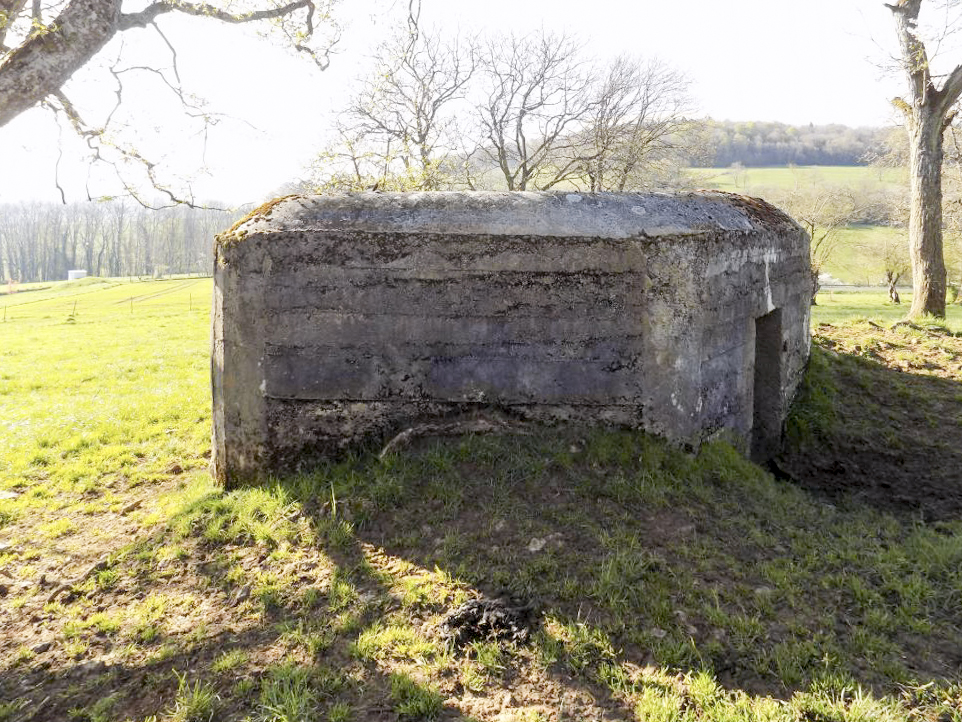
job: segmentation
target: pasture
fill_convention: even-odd
[[[911,304],[911,291],[900,292],[902,305],[891,304],[886,291],[863,291],[837,290],[827,287],[822,290],[817,297],[818,305],[812,309],[813,323],[848,324],[852,322],[870,320],[881,325],[890,326],[902,320]],[[946,312],[946,320],[939,322],[952,332],[962,333],[962,306],[955,304],[948,304]]]
[[[760,189],[773,188],[784,190],[802,189],[807,187],[831,185],[858,188],[896,188],[903,184],[904,171],[896,168],[880,168],[868,166],[778,166],[774,167],[724,168],[692,168],[687,171],[708,188],[750,195],[756,194]]]
[[[835,247],[824,264],[823,270],[844,283],[861,286],[881,286],[886,289],[884,257],[885,250],[894,246],[905,248],[907,253],[907,230],[898,227],[859,224],[846,227],[839,230]],[[902,280],[907,282],[911,282],[911,273],[907,272]]]
[[[0,337],[0,720],[178,721],[239,720],[469,720],[533,722],[572,720],[855,720],[955,719],[961,706],[958,601],[962,596],[962,499],[957,489],[962,395],[962,317],[954,306],[946,326],[888,328],[900,313],[877,296],[833,293],[814,309],[815,346],[811,372],[789,424],[789,448],[772,471],[754,466],[721,440],[690,453],[635,432],[537,427],[520,434],[421,440],[380,460],[373,448],[304,474],[224,493],[209,480],[209,279],[130,282],[89,280],[1,297]],[[442,622],[462,601],[501,594],[533,609],[528,642],[479,639],[460,645],[445,637]],[[894,453],[905,463],[904,476],[891,464]]]
[[[690,173],[707,188],[766,198],[770,195],[794,191],[807,192],[824,192],[843,186],[866,198],[879,191],[897,192],[905,186],[904,171],[900,169],[863,166],[782,166],[784,167],[688,169]],[[900,227],[868,224],[854,224],[840,229],[832,243],[834,247],[824,264],[822,271],[845,284],[864,286],[879,286],[884,284],[885,274],[884,259],[887,247],[907,247],[907,231]],[[958,250],[953,239],[947,238],[947,262],[954,270],[958,265]],[[958,270],[950,271],[950,281],[957,281]]]

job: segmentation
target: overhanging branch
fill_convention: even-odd
[[[283,5],[244,13],[232,13],[208,3],[185,2],[181,0],[158,0],[139,12],[121,13],[123,0],[69,0],[55,19],[45,27],[44,32],[31,35],[23,42],[5,53],[0,66],[0,127],[60,89],[74,73],[88,62],[120,31],[146,27],[163,14],[174,12],[200,17],[208,17],[228,25],[284,18],[300,11],[306,11],[303,32],[299,32],[295,47],[299,52],[310,54],[321,68],[326,67],[327,55],[316,53],[300,41],[314,34],[315,0],[294,0]],[[24,11],[26,0],[0,0],[0,10],[6,20]],[[6,23],[0,23],[0,47],[6,36]]]
[[[7,34],[14,23],[18,16],[23,10],[26,4],[26,0],[0,0],[0,53],[9,50],[4,44]]]
[[[71,0],[55,20],[47,32],[33,35],[7,55],[0,67],[0,127],[60,89],[69,78],[95,55],[115,34],[122,0]]]
[[[135,187],[128,181],[120,170],[120,164],[129,163],[139,167],[149,180],[150,186],[167,197],[172,205],[181,204],[197,208],[191,191],[187,197],[183,197],[168,185],[162,182],[157,174],[157,165],[133,148],[125,147],[108,137],[107,126],[95,128],[86,123],[76,107],[64,93],[58,90],[50,96],[56,103],[48,101],[44,104],[56,112],[65,115],[76,134],[84,140],[91,154],[92,162],[105,164],[113,169],[128,195],[145,207],[151,208],[155,207],[141,196]],[[118,84],[118,107],[122,98],[122,89],[121,72],[112,67],[111,71]],[[160,72],[147,68],[161,76],[166,83],[176,93],[178,89],[167,81]],[[104,155],[104,151],[112,152],[116,156],[111,158]],[[60,185],[58,176],[57,187],[63,198],[64,194]],[[127,70],[141,70],[144,68],[131,68]]]
[[[236,14],[206,3],[195,3],[178,0],[162,0],[153,3],[140,12],[122,14],[119,23],[120,30],[145,27],[161,15],[171,12],[177,12],[200,17],[207,17],[231,24],[237,24],[285,17],[301,9],[307,9],[306,27],[308,36],[313,33],[313,19],[315,8],[313,0],[295,0],[283,6],[269,9]]]
[[[950,110],[956,103],[962,93],[962,66],[956,66],[946,80],[940,93],[940,105],[939,107],[940,115],[947,116]]]

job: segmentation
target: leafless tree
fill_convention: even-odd
[[[374,71],[361,81],[361,89],[338,119],[338,139],[316,160],[313,171],[314,187],[333,189],[432,190],[457,187],[543,190],[564,185],[589,191],[634,190],[679,183],[680,151],[693,125],[683,116],[688,107],[688,79],[661,61],[622,57],[600,72],[575,38],[542,32],[523,36],[491,36],[481,43],[420,28],[418,11],[410,12],[407,30],[379,48]]]
[[[96,276],[151,276],[160,273],[208,273],[212,263],[211,237],[241,215],[207,208],[193,208],[183,204],[158,210],[146,208],[127,199],[118,199],[110,202],[73,204],[31,203],[0,205],[0,280],[33,281],[64,280],[69,269],[81,268]]]
[[[656,185],[664,185],[665,172],[672,170],[691,123],[685,115],[690,111],[689,80],[680,72],[657,59],[644,60],[621,55],[615,59],[596,83],[582,136],[583,144],[579,149],[581,174],[587,179],[587,191],[619,191],[644,189]]]
[[[859,199],[852,189],[845,187],[820,186],[808,188],[797,188],[784,194],[770,193],[765,197],[784,209],[798,221],[811,237],[810,256],[812,287],[811,304],[816,305],[817,295],[821,288],[820,277],[827,262],[836,251],[840,241],[839,232],[859,217],[860,209]]]
[[[958,65],[942,79],[932,72],[929,54],[919,28],[919,16],[924,0],[900,0],[886,6],[894,13],[900,48],[901,65],[908,80],[909,99],[895,98],[893,102],[903,113],[909,144],[910,209],[909,244],[913,275],[913,298],[909,316],[914,317],[927,314],[945,317],[946,271],[943,246],[942,179],[943,153],[943,133],[951,124],[956,112],[955,106],[962,92],[962,65]],[[925,0],[926,7],[938,4],[932,0]],[[942,5],[958,5],[951,1]]]
[[[580,151],[578,135],[590,117],[595,102],[592,94],[594,77],[589,63],[582,56],[580,43],[568,36],[542,32],[523,36],[512,35],[490,39],[483,45],[480,55],[481,101],[476,105],[481,138],[470,156],[481,155],[494,164],[503,179],[507,190],[548,189],[578,176],[583,171],[585,159]]]
[[[437,190],[449,186],[455,161],[453,154],[457,147],[456,106],[463,100],[476,67],[476,52],[473,41],[456,36],[444,37],[439,29],[421,29],[416,15],[412,15],[406,32],[395,36],[377,49],[373,74],[360,80],[360,89],[338,121],[338,140],[314,164],[321,186],[360,189],[376,185],[382,189],[411,190]]]
[[[908,255],[908,247],[905,237],[900,235],[892,236],[887,235],[873,246],[873,251],[877,255],[882,266],[888,288],[890,300],[895,304],[900,304],[900,298],[897,287],[901,280],[911,269],[911,262]]]

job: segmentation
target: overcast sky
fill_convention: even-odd
[[[896,47],[893,20],[881,0],[808,0],[799,3],[776,0],[470,0],[423,0],[422,22],[456,30],[522,32],[543,28],[577,34],[599,59],[625,52],[659,57],[689,74],[699,114],[719,119],[781,121],[794,124],[888,125],[896,122],[889,100],[903,90],[901,78],[883,68]],[[361,70],[374,45],[401,22],[407,7],[403,0],[342,0],[338,16],[347,27],[330,67],[325,73],[314,72],[306,62],[252,37],[250,32],[195,19],[163,18],[164,31],[178,47],[185,85],[209,100],[209,108],[225,114],[207,137],[206,148],[176,116],[157,109],[164,89],[145,83],[146,92],[131,105],[144,111],[130,120],[137,125],[141,143],[171,176],[197,176],[194,188],[200,197],[234,203],[257,201],[297,175],[323,142],[331,111],[344,101],[351,78]],[[59,175],[70,200],[84,199],[88,184],[95,193],[113,192],[110,179],[88,175],[70,140],[58,141],[57,125],[38,110],[22,116],[0,131],[4,152],[3,171],[0,175],[0,202],[32,198],[59,199],[53,179],[60,146],[64,148]],[[94,108],[110,99],[111,88],[103,84],[102,67],[82,70],[71,84],[74,100]],[[147,30],[126,34],[127,52],[163,58],[163,49]],[[943,42],[941,63],[962,62],[962,49]],[[117,54],[116,43],[104,52]]]

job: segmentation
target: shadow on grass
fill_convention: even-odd
[[[959,449],[942,449],[943,435],[905,426],[959,412],[959,383],[894,372],[870,360],[816,352],[806,396],[792,419],[792,444],[783,463],[817,493],[772,478],[723,444],[707,445],[694,457],[640,433],[533,428],[525,435],[421,441],[381,462],[371,453],[267,486],[207,495],[179,512],[162,532],[123,555],[114,566],[122,580],[114,586],[79,590],[73,605],[85,619],[114,603],[138,604],[158,591],[211,607],[209,629],[158,633],[125,659],[116,654],[123,644],[84,629],[89,648],[82,661],[13,664],[0,673],[3,700],[28,702],[5,719],[142,719],[154,714],[186,720],[174,670],[221,696],[215,719],[472,719],[525,720],[723,718],[855,719],[879,695],[877,717],[920,705],[934,718],[957,703],[962,641],[956,613],[962,593],[962,535],[950,473],[940,471],[943,458],[959,469]],[[506,592],[535,604],[541,621],[530,645],[449,650],[437,631],[446,614],[466,597]],[[862,450],[882,468],[903,462],[894,487],[919,503],[909,511],[859,461]],[[812,465],[837,464],[848,488],[838,493],[828,474],[803,479],[799,458]],[[928,458],[929,477],[910,487]],[[853,503],[824,503],[828,491]],[[184,548],[160,561],[160,549]],[[888,437],[900,429],[903,447]]]
[[[813,347],[810,371],[789,424],[789,440],[780,462],[802,486],[830,500],[856,507],[866,505],[898,516],[928,522],[962,519],[962,383],[954,379],[896,370],[867,345],[856,353],[838,353],[830,348]]]
[[[266,580],[278,547],[277,538],[260,536],[252,525],[231,529],[231,552],[252,552],[256,562],[240,577],[220,553],[220,542],[204,535],[238,510],[216,491],[187,506],[157,535],[134,545],[112,560],[107,571],[122,570],[122,584],[86,584],[66,592],[64,602],[89,621],[118,602],[132,608],[152,599],[187,599],[191,606],[214,606],[220,614],[211,614],[193,631],[165,629],[167,620],[157,617],[152,625],[131,625],[108,634],[79,624],[64,638],[86,643],[76,659],[65,659],[62,652],[37,664],[8,662],[0,672],[0,720],[63,720],[166,719],[187,722],[248,719],[305,722],[316,720],[470,719],[445,708],[442,694],[401,670],[380,669],[376,650],[362,650],[363,634],[381,619],[392,598],[383,576],[371,567],[362,545],[342,520],[326,512],[314,518],[307,509],[317,510],[313,494],[301,515],[312,535],[298,542],[315,553],[303,558],[323,565],[323,573],[302,588]],[[189,545],[190,554],[176,554],[177,564],[157,560],[159,550]],[[283,482],[273,488],[274,493],[305,492],[304,478],[288,486]],[[136,654],[123,655],[124,644],[137,645]],[[185,523],[191,530],[186,537],[173,530]],[[252,488],[235,492],[234,498],[261,490]],[[279,520],[265,516],[259,520],[271,525]],[[210,704],[200,704],[205,694]]]

